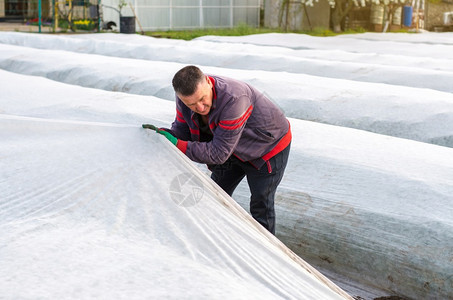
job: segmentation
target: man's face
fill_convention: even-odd
[[[181,99],[184,104],[193,111],[201,115],[208,115],[212,106],[213,94],[211,81],[205,76],[204,80],[199,83],[196,90],[192,95],[188,96],[184,96],[177,94],[178,98]]]

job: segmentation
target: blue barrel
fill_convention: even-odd
[[[413,10],[412,6],[404,6],[403,11],[403,25],[407,27],[411,27],[412,23],[412,14]]]

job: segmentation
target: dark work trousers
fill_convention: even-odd
[[[259,169],[247,162],[242,162],[233,155],[222,165],[210,165],[209,168],[212,172],[211,177],[223,190],[231,196],[235,189],[246,175],[247,181],[251,192],[250,205],[250,212],[253,218],[273,234],[275,234],[275,219],[274,200],[277,187],[281,181],[286,167],[290,150],[290,144],[285,149],[273,157]]]

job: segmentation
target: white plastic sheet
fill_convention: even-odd
[[[291,119],[294,138],[288,167],[277,196],[277,235],[300,256],[326,271],[337,282],[358,285],[363,289],[352,294],[368,299],[385,294],[396,294],[411,298],[450,298],[452,293],[452,241],[453,149],[346,128],[298,120],[309,119],[447,145],[452,137],[452,98],[450,92],[435,91],[436,85],[447,89],[451,86],[431,76],[422,76],[439,70],[436,75],[449,77],[452,38],[450,34],[420,35],[358,35],[328,39],[314,39],[301,35],[265,35],[227,39],[212,36],[214,52],[200,54],[206,43],[160,40],[158,47],[166,43],[166,51],[148,51],[156,41],[145,37],[114,35],[92,35],[73,37],[72,42],[67,37],[11,33],[0,35],[1,40],[28,46],[24,47],[4,45],[0,47],[1,67],[19,73],[37,75],[73,84],[115,91],[159,96],[164,99],[173,99],[170,83],[172,74],[183,65],[167,61],[188,62],[196,55],[206,63],[205,70],[246,80],[268,92],[285,111],[298,119]],[[68,86],[39,77],[0,72],[2,87],[0,113],[40,118],[134,124],[149,122],[167,127],[174,117],[174,103],[156,98]],[[359,81],[316,77],[301,73],[270,72],[215,68],[207,65],[233,62],[240,56],[252,66],[280,70],[292,67],[280,58],[278,67],[271,65],[268,55],[282,56],[289,53],[296,48],[298,54],[315,56],[321,64],[329,60],[351,61],[355,68],[364,72],[384,69],[379,64],[400,66],[404,71],[380,76],[361,77]],[[233,196],[244,208],[248,207],[248,189],[244,183]],[[414,61],[420,63],[407,78],[398,78]],[[337,67],[345,64],[327,64],[331,72],[329,76],[345,74]],[[159,62],[142,60],[145,54],[158,55]],[[27,47],[59,48],[65,51],[38,50]],[[81,54],[67,51],[90,52],[105,56]],[[326,49],[330,47],[341,47],[345,53]],[[110,58],[118,54],[137,59]],[[391,43],[377,40],[386,38],[399,40]],[[179,52],[178,44],[185,44],[184,52]],[[431,87],[425,90],[417,87],[423,85]],[[283,48],[257,45],[279,45]],[[313,48],[308,52],[303,50],[305,46]],[[367,57],[372,57],[373,64],[368,63]],[[388,84],[378,83],[388,79]]]
[[[85,299],[89,298],[120,299],[167,298],[182,299],[242,298],[266,299],[287,298],[302,299],[340,299],[348,297],[327,280],[266,232],[171,145],[154,133],[140,128],[115,124],[78,122],[0,115],[0,232],[0,293],[3,299]]]
[[[211,41],[200,40],[188,42],[136,36],[124,36],[111,34],[79,35],[69,37],[15,33],[1,33],[0,42],[5,43],[0,50],[0,67],[13,72],[42,76],[63,82],[101,89],[154,96],[169,100],[175,99],[170,83],[174,73],[186,64],[200,64],[205,72],[227,76],[246,81],[265,93],[282,108],[289,117],[360,129],[382,134],[453,147],[453,106],[452,93],[453,64],[449,58],[451,45],[445,42],[429,52],[431,57],[421,50],[419,43],[364,41],[360,38],[326,39],[295,35],[261,35],[234,39],[217,37],[205,37]],[[397,56],[394,52],[416,47],[418,54]],[[279,47],[262,46],[258,42],[269,43],[272,39],[283,44]],[[327,50],[329,43],[336,43],[334,48],[343,47],[350,52]],[[291,38],[296,41],[300,48],[291,49]],[[355,46],[363,52],[351,51]],[[436,35],[432,39],[442,39]]]

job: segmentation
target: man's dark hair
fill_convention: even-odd
[[[198,85],[203,79],[205,75],[198,67],[191,65],[183,68],[176,73],[173,78],[172,83],[175,92],[183,96],[190,96],[194,94],[196,90]]]

